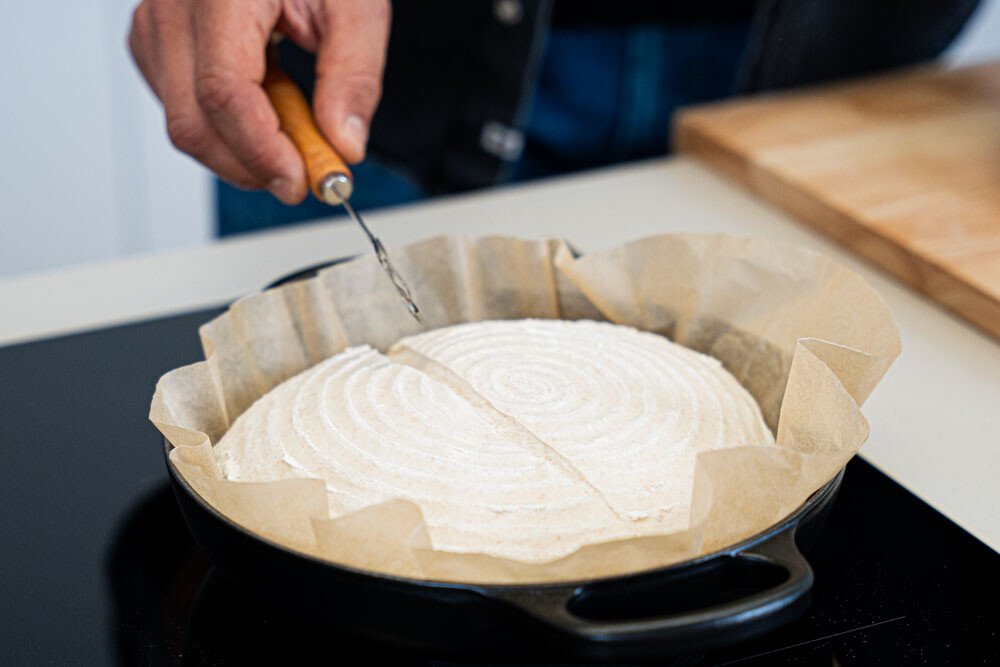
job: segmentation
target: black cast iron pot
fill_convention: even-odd
[[[771,528],[723,550],[668,567],[623,576],[535,585],[484,585],[406,579],[334,564],[305,555],[256,535],[226,518],[201,498],[179,474],[167,458],[167,468],[183,514],[195,540],[218,569],[232,581],[292,614],[379,642],[440,654],[519,658],[555,655],[590,660],[658,659],[731,644],[767,633],[795,618],[807,607],[814,574],[802,553],[819,535],[841,482],[843,470],[810,497],[799,509]],[[314,267],[287,277],[276,284],[309,277],[322,267]]]

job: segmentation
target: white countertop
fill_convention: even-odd
[[[690,160],[677,157],[476,194],[446,198],[419,205],[369,213],[366,219],[387,244],[400,244],[436,235],[501,233],[531,237],[563,236],[584,252],[657,233],[682,231],[725,232],[791,241],[821,251],[861,272],[888,301],[901,330],[904,351],[863,409],[873,428],[863,456],[996,550],[1000,550],[1000,343],[984,334],[780,212],[746,194]],[[242,237],[184,251],[0,281],[0,345],[184,311],[226,302],[258,288],[281,275],[327,259],[369,251],[363,235],[349,224],[320,223]]]

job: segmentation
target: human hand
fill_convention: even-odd
[[[308,191],[303,160],[290,140],[280,129],[277,116],[261,86],[266,67],[265,49],[272,34],[277,29],[301,47],[317,54],[313,111],[320,129],[349,164],[364,159],[370,120],[379,101],[391,12],[388,0],[143,0],[134,13],[128,44],[141,73],[164,106],[168,135],[174,145],[232,184],[246,189],[265,188],[286,204],[300,203]]]

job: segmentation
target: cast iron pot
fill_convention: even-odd
[[[429,653],[518,658],[555,655],[590,660],[658,659],[731,644],[767,633],[797,617],[807,608],[814,574],[799,548],[807,549],[818,537],[841,483],[843,470],[813,494],[799,509],[769,529],[722,550],[671,566],[622,576],[534,585],[484,585],[407,579],[335,564],[294,551],[246,530],[219,513],[193,490],[167,458],[167,468],[183,515],[197,544],[225,576],[268,602],[302,618],[383,643]],[[313,267],[278,281],[275,285],[312,276],[320,267]],[[165,440],[165,455],[172,448]]]

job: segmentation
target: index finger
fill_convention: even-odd
[[[247,170],[262,182],[281,200],[290,203],[301,201],[307,193],[303,160],[290,140],[280,129],[278,117],[261,86],[266,66],[265,50],[272,30],[280,14],[280,3],[234,2],[223,0],[199,0],[195,5],[195,86],[198,103],[227,146]]]

